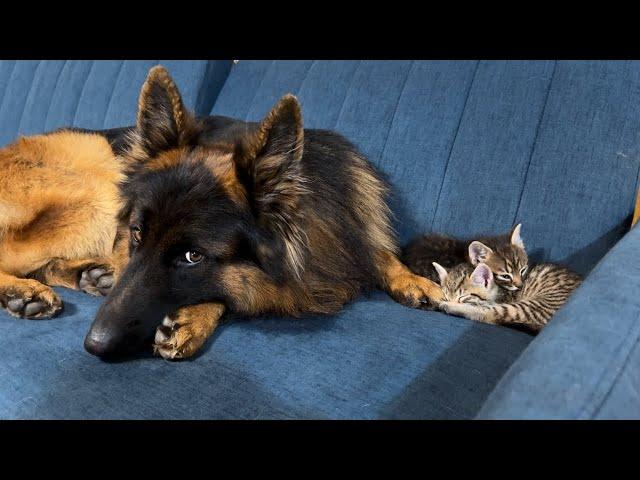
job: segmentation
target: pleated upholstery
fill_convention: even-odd
[[[61,127],[72,126],[95,129],[132,125],[135,121],[139,91],[150,67],[159,63],[167,67],[179,87],[188,107],[201,114],[209,111],[230,69],[231,61],[175,61],[159,60],[137,61],[122,60],[108,61],[59,61],[55,60],[31,61],[0,61],[0,145],[4,145],[14,140],[17,136],[41,133]]]
[[[639,149],[640,103],[640,62],[526,61],[242,61],[235,65],[211,112],[254,121],[264,116],[279,97],[288,92],[299,95],[306,127],[334,129],[348,137],[388,176],[396,195],[392,203],[397,217],[396,225],[403,241],[417,234],[431,230],[458,235],[506,231],[516,222],[523,222],[523,236],[535,259],[565,262],[586,273],[622,235],[630,222],[640,163]]]

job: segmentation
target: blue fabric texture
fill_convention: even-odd
[[[634,228],[605,257],[594,269],[581,287],[510,369],[486,403],[478,417],[487,419],[640,419],[640,297],[640,263],[637,258],[640,247],[640,228]]]
[[[70,126],[93,129],[99,129],[134,125],[139,92],[150,67],[159,63],[168,68],[180,88],[185,104],[199,114],[206,114],[213,104],[232,65],[231,61],[157,61],[54,61],[0,61],[0,145],[4,145],[14,140],[17,136],[41,133],[61,127]]]
[[[430,230],[462,236],[507,231],[517,222],[523,222],[523,237],[535,260],[564,262],[584,274],[625,234],[633,207],[640,163],[638,129],[640,113],[640,62],[580,61],[240,61],[233,69],[211,113],[256,121],[262,118],[282,95],[291,91],[301,99],[305,127],[335,129],[355,143],[387,176],[396,194],[394,208],[402,240]]]
[[[83,351],[82,340],[99,305],[99,300],[77,292],[57,288],[65,302],[65,313],[57,319],[33,322],[13,320],[0,312],[0,334],[4,340],[3,353],[7,356],[0,364],[0,418],[84,418],[97,419],[166,418],[261,419],[394,418],[473,418],[501,376],[532,338],[526,334],[399,306],[381,293],[354,303],[334,317],[239,319],[228,322],[219,327],[198,357],[189,361],[170,363],[157,358],[141,358],[119,363],[106,363]]]
[[[305,127],[337,130],[356,144],[387,177],[394,189],[395,224],[403,241],[430,230],[459,235],[506,231],[516,222],[523,222],[523,238],[534,259],[564,262],[585,274],[608,252],[573,298],[538,337],[441,314],[404,308],[380,292],[352,303],[337,316],[300,319],[234,319],[221,326],[200,355],[190,361],[170,363],[146,356],[122,363],[105,363],[83,352],[82,341],[100,301],[76,292],[59,290],[66,304],[62,317],[45,321],[18,321],[0,312],[3,359],[0,365],[0,418],[475,418],[639,418],[640,364],[637,250],[640,245],[640,229],[625,235],[632,213],[640,166],[640,61],[242,61],[230,68],[230,62],[160,61],[170,69],[188,105],[197,111],[259,121],[287,91],[300,97]],[[148,68],[159,61],[33,62],[0,61],[0,146],[23,134],[37,133],[66,125],[97,129],[133,124],[138,93]]]

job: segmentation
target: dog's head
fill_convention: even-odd
[[[283,274],[295,274],[300,267],[296,238],[289,231],[299,198],[306,189],[300,166],[303,147],[303,130],[299,104],[292,95],[283,97],[261,123],[252,124],[230,122],[217,134],[186,110],[177,88],[164,67],[153,67],[141,91],[136,126],[130,136],[123,158],[128,170],[126,183],[121,186],[126,206],[120,215],[129,227],[129,263],[99,311],[85,340],[85,349],[98,356],[108,356],[138,349],[151,339],[164,317],[182,306],[212,301],[225,302],[228,295],[221,280],[221,271],[232,262],[251,262],[262,265],[276,259],[282,264]]]

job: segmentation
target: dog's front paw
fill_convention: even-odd
[[[22,280],[19,284],[5,291],[0,297],[0,302],[12,316],[27,319],[40,319],[54,317],[62,308],[62,301],[54,291],[49,287],[34,280]]]
[[[82,271],[80,279],[78,283],[81,290],[86,293],[97,296],[106,296],[109,292],[114,282],[114,275],[113,268],[107,265],[94,265],[87,268]]]
[[[396,301],[410,307],[432,310],[436,308],[443,299],[443,294],[439,285],[429,279],[413,274],[408,273],[395,279],[391,287],[391,294]]]
[[[168,360],[181,359],[189,357],[197,351],[207,338],[199,336],[192,329],[189,324],[180,324],[175,320],[168,316],[163,321],[162,325],[156,329],[154,348],[154,353],[159,355]]]
[[[172,315],[165,317],[162,324],[156,331],[154,347],[154,352],[166,359],[173,360],[188,358],[197,352],[210,335],[217,325],[220,318],[224,312],[224,305],[215,303],[209,303],[181,308]]]

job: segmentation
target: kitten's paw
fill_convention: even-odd
[[[445,301],[443,301],[438,304],[438,309],[444,312],[444,313],[451,314],[452,311],[454,307],[453,306],[453,302]]]
[[[114,283],[114,272],[112,267],[108,265],[92,265],[82,271],[80,279],[78,283],[80,290],[86,293],[97,296],[106,296],[109,292]]]
[[[62,301],[51,288],[34,280],[22,280],[19,284],[6,290],[0,297],[0,303],[13,317],[28,319],[41,319],[53,317],[62,310]]]

